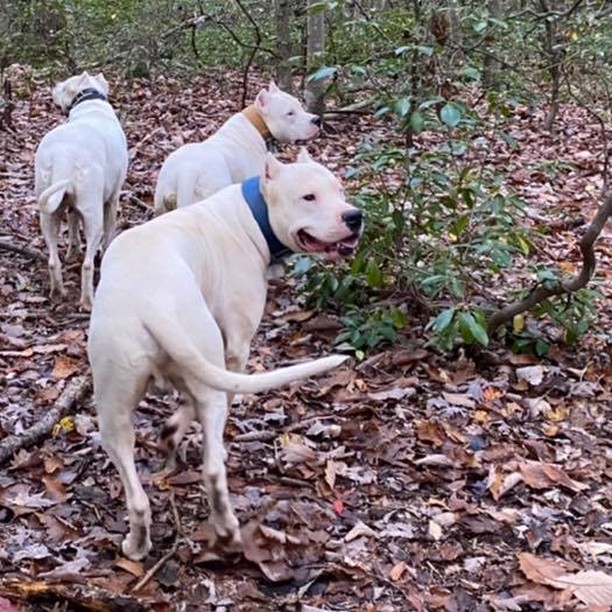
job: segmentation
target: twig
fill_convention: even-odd
[[[260,441],[265,442],[270,441],[277,437],[278,433],[268,430],[258,430],[236,435],[231,441],[239,443],[248,442],[253,442]]]
[[[256,55],[262,44],[262,37],[260,29],[258,25],[240,0],[235,0],[242,12],[253,26],[255,34],[255,45],[251,51],[243,72],[243,82],[241,106],[240,108],[244,108],[246,104],[248,92],[248,76],[251,66]]]
[[[170,502],[176,529],[175,539],[170,550],[155,563],[130,591],[134,593],[142,589],[167,562],[176,554],[179,545],[182,539],[182,529],[180,521],[180,517],[177,509],[173,490],[171,488],[170,493]]]
[[[586,286],[593,275],[596,265],[596,258],[593,246],[603,229],[607,221],[612,215],[612,193],[609,193],[605,200],[579,243],[583,258],[583,264],[579,273],[568,281],[557,282],[552,286],[546,286],[540,285],[533,289],[526,298],[495,311],[489,318],[488,325],[489,335],[494,332],[505,323],[512,320],[514,316],[530,309],[545,300],[554,296],[573,293]]]
[[[26,256],[37,260],[47,262],[47,257],[43,253],[37,250],[22,246],[16,245],[8,241],[0,240],[0,250],[4,250],[21,254]]]
[[[71,411],[91,391],[92,383],[90,378],[86,376],[80,376],[70,380],[53,407],[44,414],[35,424],[20,435],[9,435],[0,441],[0,464],[4,463],[18,450],[35,445],[49,435],[58,421]]]

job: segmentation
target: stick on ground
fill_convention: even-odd
[[[3,240],[0,240],[0,250],[4,250],[24,255],[30,258],[45,262],[47,262],[47,257],[40,251],[23,246],[16,245],[11,242]]]
[[[9,435],[0,441],[0,465],[12,457],[14,453],[23,448],[28,448],[38,443],[50,435],[56,423],[72,411],[76,404],[80,402],[90,393],[92,386],[91,379],[87,376],[79,376],[70,380],[52,408],[46,412],[42,418],[34,425],[19,435]]]

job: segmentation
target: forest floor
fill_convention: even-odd
[[[117,552],[126,528],[124,498],[117,473],[101,448],[89,392],[74,414],[36,447],[20,450],[0,468],[0,610],[359,610],[365,611],[608,610],[612,595],[612,356],[612,228],[609,223],[597,244],[599,264],[595,282],[601,293],[598,322],[572,348],[556,343],[545,359],[516,354],[496,342],[485,352],[444,354],[424,344],[423,321],[416,317],[399,343],[313,381],[246,399],[231,414],[226,433],[229,485],[245,541],[244,555],[229,556],[211,546],[201,482],[199,436],[195,426],[183,444],[179,469],[170,476],[159,472],[163,459],[157,448],[157,436],[176,400],[148,395],[137,410],[137,461],[153,507],[153,552],[144,563],[128,561]],[[45,253],[33,190],[33,154],[42,135],[62,120],[46,88],[39,87],[16,100],[12,131],[0,133],[0,239],[19,247],[16,252],[0,250],[0,450],[9,433],[20,435],[42,420],[72,379],[88,373],[85,340],[88,318],[77,310],[80,261],[65,266],[69,298],[60,304],[49,302],[46,263],[30,251]],[[581,263],[576,244],[601,201],[599,128],[583,109],[563,106],[554,136],[542,131],[544,109],[523,109],[514,116],[510,131],[519,147],[496,162],[506,169],[508,183],[529,202],[529,223],[552,228],[538,257],[555,268],[576,269]],[[120,230],[150,219],[153,188],[161,162],[176,146],[208,137],[237,108],[240,75],[194,78],[187,87],[170,79],[117,85],[110,98],[122,117],[130,148],[130,166],[120,212]],[[266,315],[253,347],[250,368],[260,369],[330,352],[334,335],[333,314],[305,310],[296,299],[295,281],[289,277],[272,285]],[[360,114],[339,119],[309,148],[315,157],[341,175],[362,139],[392,139],[392,127]],[[140,589],[133,589],[160,558],[164,561]]]

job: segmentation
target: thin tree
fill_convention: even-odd
[[[307,68],[310,73],[320,65],[322,55],[325,49],[325,12],[321,9],[319,0],[308,0],[307,33]],[[322,118],[325,108],[325,82],[321,79],[307,81],[305,96],[306,102],[309,112],[314,113]]]

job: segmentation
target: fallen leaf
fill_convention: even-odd
[[[61,354],[56,356],[53,370],[51,376],[56,379],[65,379],[73,375],[81,370],[82,366],[80,362],[65,355]]]
[[[402,575],[404,574],[407,569],[407,565],[404,561],[400,561],[393,566],[389,573],[389,577],[392,581],[396,582],[401,579]]]
[[[544,374],[544,370],[543,366],[536,365],[516,369],[516,373],[518,380],[524,380],[534,387],[540,385],[543,380]]]
[[[347,534],[344,539],[347,543],[359,537],[365,536],[363,537],[377,538],[377,533],[373,529],[361,521],[358,521],[355,525]]]
[[[564,574],[548,580],[548,584],[557,588],[568,590],[584,604],[596,606],[612,606],[612,576],[601,571],[587,570],[571,574]]]
[[[334,460],[329,460],[326,462],[325,473],[325,481],[333,491],[336,479],[336,468]]]

